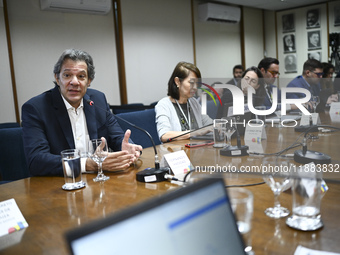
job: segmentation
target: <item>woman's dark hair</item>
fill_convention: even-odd
[[[253,95],[253,102],[254,106],[258,106],[263,105],[263,103],[265,96],[265,85],[262,73],[259,68],[258,68],[254,66],[248,68],[243,72],[242,77],[243,79],[247,72],[251,71],[255,72],[258,77],[258,83],[260,86],[256,91],[255,95]],[[238,87],[241,88],[241,79],[238,83]]]
[[[197,77],[197,78],[201,78],[201,74],[199,69],[193,64],[186,62],[181,61],[177,64],[169,80],[168,85],[168,91],[167,95],[172,97],[173,98],[178,100],[179,98],[179,90],[175,82],[175,78],[178,77],[180,81],[181,81],[188,77],[190,73],[191,72],[195,73]]]
[[[53,72],[57,75],[58,79],[60,75],[61,69],[61,68],[64,62],[68,59],[70,59],[74,61],[84,61],[87,65],[87,69],[88,77],[92,82],[95,76],[95,68],[93,64],[93,60],[92,58],[87,52],[75,49],[66,49],[59,58],[56,64],[55,64]]]

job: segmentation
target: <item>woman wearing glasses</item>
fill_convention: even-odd
[[[255,94],[253,94],[253,105],[254,107],[263,105],[264,100],[265,96],[265,90],[264,85],[263,76],[260,70],[257,67],[253,66],[244,71],[241,79],[237,85],[243,92],[244,96],[244,102],[247,103],[248,87],[251,87],[255,89]],[[226,90],[221,99],[223,105],[219,107],[217,114],[217,118],[227,117],[227,113],[224,108],[230,106],[234,101],[238,99],[233,97],[232,93],[228,90]]]

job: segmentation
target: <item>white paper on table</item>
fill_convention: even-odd
[[[321,251],[311,249],[303,247],[304,246],[299,245],[296,250],[294,254],[295,255],[340,255],[340,253],[335,253],[331,252]]]

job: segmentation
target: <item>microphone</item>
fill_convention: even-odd
[[[166,142],[170,142],[174,140],[175,140],[175,139],[190,133],[194,133],[199,131],[203,131],[203,133],[205,128],[207,132],[208,131],[210,130],[208,128],[214,124],[208,124],[208,125],[192,130],[190,130],[179,135],[174,137],[170,138],[167,139]],[[208,137],[207,139],[209,139]]]
[[[148,131],[116,115],[110,111],[107,110],[96,105],[95,104],[92,100],[89,99],[85,102],[88,104],[109,113],[113,115],[118,119],[137,129],[141,130],[143,132],[148,136],[152,143],[155,155],[155,167],[153,168],[147,168],[143,170],[136,173],[136,180],[142,182],[159,182],[167,180],[167,178],[165,178],[165,174],[169,174],[170,172],[170,168],[168,167],[160,168],[160,165],[157,151],[155,143],[152,137]]]
[[[238,146],[228,146],[220,150],[220,155],[227,156],[244,156],[249,155],[248,152],[249,147],[245,145],[241,145],[241,141],[239,132],[237,126],[236,127],[237,145]],[[233,124],[231,123],[229,124],[231,125]],[[226,123],[228,124],[230,123]]]
[[[167,139],[166,142],[170,142],[176,139],[177,138],[178,138],[187,134],[191,133],[191,131],[189,131],[184,133],[183,133],[177,136],[170,138]]]
[[[328,155],[320,152],[307,150],[307,137],[306,137],[309,132],[313,132],[314,126],[311,126],[310,128],[306,130],[304,136],[302,144],[303,147],[302,150],[296,150],[294,153],[294,160],[299,163],[303,164],[307,164],[313,162],[315,163],[313,164],[327,164],[331,163],[331,157]]]

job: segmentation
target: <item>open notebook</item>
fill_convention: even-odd
[[[244,245],[238,230],[224,184],[222,179],[210,178],[181,188],[124,210],[103,219],[95,221],[66,233],[66,239],[72,254],[145,254],[151,255],[156,254],[186,254],[244,254]]]

